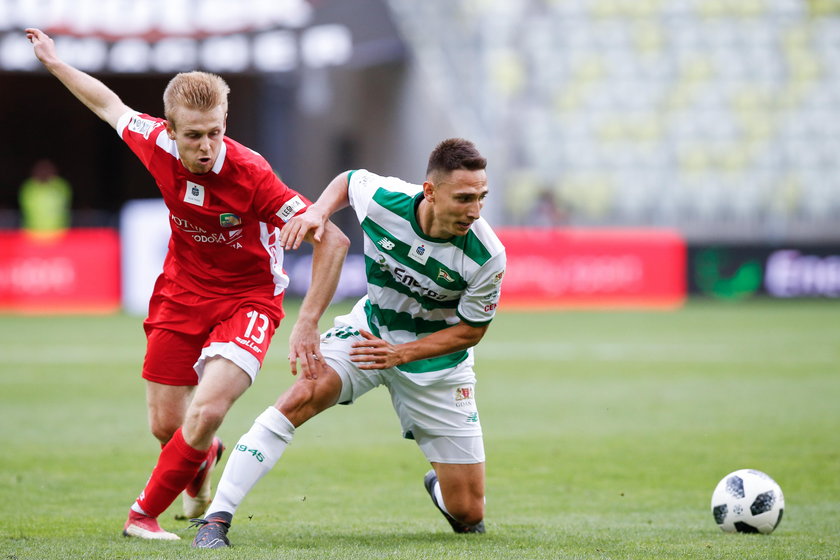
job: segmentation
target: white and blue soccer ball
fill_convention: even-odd
[[[780,524],[784,510],[784,497],[780,486],[769,476],[761,471],[750,469],[741,469],[726,475],[717,485],[712,495],[711,508],[715,521],[724,532],[756,533],[769,534]]]

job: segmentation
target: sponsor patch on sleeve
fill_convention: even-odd
[[[493,277],[492,282],[495,286],[496,285],[500,284],[502,280],[505,273],[505,270],[503,270],[499,272]]]
[[[146,140],[153,130],[162,124],[161,122],[142,118],[135,115],[129,120],[128,127],[129,131],[143,135]]]
[[[306,207],[306,205],[300,197],[299,195],[296,195],[286,202],[276,214],[284,223],[289,221],[297,212]]]

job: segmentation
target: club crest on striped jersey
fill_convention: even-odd
[[[442,279],[450,283],[454,282],[454,279],[445,270],[441,268],[438,273],[437,277],[438,281]]]
[[[412,244],[409,251],[409,257],[421,264],[425,264],[430,256],[431,251],[424,241],[417,239]]]
[[[187,182],[184,199],[184,202],[203,207],[205,199],[205,187],[196,183],[187,180]]]

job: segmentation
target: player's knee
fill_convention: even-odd
[[[465,525],[474,525],[481,522],[484,518],[484,502],[474,502],[476,503],[465,504],[455,511],[449,510],[449,513],[456,519]]]
[[[321,377],[315,380],[300,377],[283,396],[278,408],[296,427],[308,420],[333,404],[330,400],[331,390]]]
[[[180,426],[180,422],[169,422],[152,419],[150,423],[150,430],[153,436],[163,445],[164,445],[171,439],[175,432]]]
[[[183,417],[164,414],[156,414],[152,413],[149,417],[149,423],[150,431],[155,438],[163,445],[169,441],[183,422]]]
[[[462,523],[468,525],[475,525],[482,521],[484,517],[484,499],[479,500],[471,499],[470,500],[454,501],[452,505],[446,504],[450,514],[457,520]]]
[[[192,406],[187,417],[187,421],[190,425],[190,432],[197,438],[202,439],[205,434],[215,433],[222,423],[229,407],[226,407],[224,403],[210,402]]]

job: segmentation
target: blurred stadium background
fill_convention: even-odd
[[[294,0],[226,2],[215,0],[0,0],[0,122],[7,135],[0,180],[0,309],[61,308],[82,282],[84,264],[56,261],[57,248],[20,237],[17,191],[37,159],[50,158],[73,187],[73,233],[107,230],[123,233],[95,262],[101,271],[112,261],[119,306],[143,312],[145,288],[125,287],[141,274],[125,266],[154,267],[167,226],[142,212],[125,214],[137,201],[157,197],[152,179],[107,126],[99,122],[40,67],[21,31],[38,25],[54,36],[65,59],[102,79],[135,109],[161,115],[161,92],[174,72],[199,68],[222,74],[232,86],[228,135],[264,154],[285,181],[312,198],[342,169],[362,167],[420,182],[428,152],[439,139],[455,135],[472,138],[489,158],[492,189],[486,214],[512,249],[506,302],[532,306],[679,306],[689,293],[719,298],[840,297],[840,0],[475,0]],[[352,255],[341,295],[355,295],[361,288]],[[291,255],[288,263],[296,280],[291,293],[303,293],[306,273],[293,273],[306,256]],[[352,216],[341,214],[335,220],[355,237],[354,250],[360,251]],[[88,309],[113,309],[113,292],[109,304],[93,302]],[[78,253],[93,259],[84,239]]]

